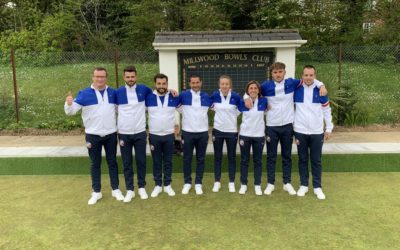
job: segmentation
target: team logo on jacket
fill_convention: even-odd
[[[88,149],[92,148],[92,144],[90,142],[86,142],[86,146]]]
[[[150,146],[150,150],[153,151],[154,151],[155,148],[154,145],[151,144]]]
[[[120,140],[119,143],[121,147],[123,147],[125,143],[124,142],[123,140]]]
[[[244,140],[242,138],[239,143],[241,145],[239,146],[244,146]]]

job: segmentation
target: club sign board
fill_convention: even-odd
[[[243,94],[245,86],[249,81],[254,80],[261,82],[270,78],[269,71],[269,67],[273,61],[274,55],[272,51],[257,52],[253,51],[247,52],[243,51],[223,52],[216,52],[199,53],[199,52],[179,53],[180,77],[181,89],[185,89],[190,88],[189,83],[189,77],[194,74],[202,77],[203,83],[202,90],[211,94],[213,91],[218,90],[218,80],[220,75],[224,74],[228,75],[232,78],[234,91]]]

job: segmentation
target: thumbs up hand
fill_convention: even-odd
[[[66,102],[68,106],[71,106],[73,102],[73,97],[71,91],[69,91],[66,98]]]

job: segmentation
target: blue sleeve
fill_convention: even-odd
[[[329,100],[328,96],[320,96],[320,103],[322,104],[326,104],[330,101]]]
[[[294,89],[295,89],[301,86],[302,79],[289,78],[291,79],[291,83]]]
[[[249,110],[245,107],[245,105],[244,101],[242,98],[239,102],[238,106],[238,110],[241,112]]]
[[[267,96],[267,81],[264,81],[261,85],[261,95],[263,96]]]
[[[266,110],[268,107],[268,99],[266,97],[262,97],[265,99]]]
[[[148,96],[153,93],[152,89],[145,85],[143,85],[144,87],[146,99],[147,97]]]
[[[79,91],[79,92],[74,101],[75,102],[82,106],[86,106],[85,105],[87,101],[85,97],[84,90],[83,90]]]
[[[211,106],[212,105],[213,105],[215,101],[215,93],[214,91],[210,97]]]
[[[177,104],[178,102],[178,106],[182,105],[183,101],[183,96],[184,92],[183,91],[179,94]]]
[[[239,108],[240,104],[242,100],[242,97],[237,94],[236,97],[236,105],[239,110]]]

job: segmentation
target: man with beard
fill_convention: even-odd
[[[155,187],[150,197],[157,197],[162,191],[162,184],[164,184],[164,191],[170,196],[174,196],[175,193],[171,186],[172,166],[172,157],[174,150],[174,143],[175,137],[174,133],[175,129],[175,110],[179,103],[179,97],[173,97],[172,93],[168,90],[168,77],[163,74],[158,74],[154,76],[155,89],[152,94],[147,96],[145,102],[148,112],[149,138],[150,148],[153,161],[153,174],[155,183]]]
[[[133,181],[133,161],[132,150],[134,147],[137,170],[137,175],[139,191],[138,192],[141,199],[147,199],[148,197],[145,187],[146,167],[146,113],[145,100],[147,96],[152,94],[152,90],[143,84],[136,84],[137,76],[137,69],[133,66],[129,66],[124,69],[123,78],[125,82],[125,86],[120,87],[117,91],[118,117],[117,123],[120,148],[124,169],[124,173],[127,193],[123,202],[130,202],[135,195]],[[178,94],[174,91],[172,91],[174,95]]]

